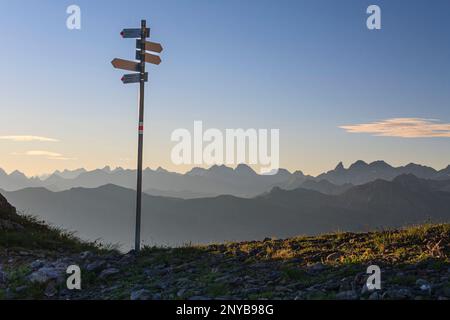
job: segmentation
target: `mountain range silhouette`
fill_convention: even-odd
[[[301,171],[291,172],[281,168],[275,175],[261,175],[245,164],[240,164],[235,169],[221,165],[215,165],[207,169],[201,168],[194,168],[184,174],[170,172],[162,168],[154,170],[146,168],[143,173],[143,189],[147,194],[183,198],[194,198],[215,196],[226,194],[249,198],[268,191],[277,186],[290,190],[300,187],[304,187],[332,194],[338,192],[335,187],[326,184],[321,180],[326,180],[344,191],[348,186],[363,184],[377,179],[392,180],[396,177],[403,174],[412,174],[419,178],[439,180],[450,178],[450,165],[440,171],[430,167],[411,163],[405,166],[394,167],[383,161],[377,161],[369,163],[359,160],[346,169],[340,162],[335,169],[321,174],[316,177],[305,175]],[[52,191],[62,191],[77,187],[95,188],[107,184],[113,184],[134,190],[136,182],[136,170],[117,168],[112,170],[108,165],[102,169],[88,171],[84,169],[56,171],[50,175],[40,178],[35,177],[29,178],[19,171],[15,171],[9,174],[0,169],[0,188],[9,191],[14,191],[30,187],[43,187]]]

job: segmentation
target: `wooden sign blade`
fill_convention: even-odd
[[[153,64],[158,65],[161,63],[161,59],[159,56],[147,53],[143,54],[145,55],[144,60],[145,62]],[[136,59],[141,59],[141,53],[140,51],[136,51]]]
[[[145,49],[146,51],[150,51],[158,53],[161,53],[163,50],[163,48],[161,44],[160,43],[156,43],[147,41],[145,43],[144,41]],[[136,42],[136,48],[139,49],[141,48],[141,40],[137,39]]]
[[[116,58],[111,61],[111,62],[114,68],[122,69],[132,71],[140,71],[140,67],[139,63],[132,61]]]
[[[132,74],[125,74],[121,79],[124,84],[135,83],[136,83],[140,82],[141,78],[141,74],[139,73],[136,73]],[[143,76],[143,79],[146,83],[148,80],[148,74],[146,71]]]
[[[141,29],[139,28],[126,28],[128,29],[123,29],[120,34],[123,38],[140,38],[141,36]],[[148,28],[146,28],[146,33],[145,37],[149,37],[150,33],[150,29]]]

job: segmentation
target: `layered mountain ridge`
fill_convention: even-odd
[[[194,168],[184,174],[170,172],[162,168],[154,170],[146,168],[143,173],[143,190],[149,194],[169,196],[181,198],[191,198],[206,197],[227,194],[250,198],[269,191],[276,186],[289,190],[301,187],[313,189],[330,194],[337,194],[347,189],[353,185],[358,185],[373,181],[377,179],[392,180],[396,177],[403,174],[412,174],[422,179],[444,180],[450,178],[450,166],[440,170],[425,166],[411,163],[405,166],[394,167],[383,161],[377,161],[369,163],[359,160],[346,168],[340,162],[334,169],[314,177],[304,174],[300,170],[292,173],[284,169],[279,169],[275,175],[259,175],[250,167],[244,164],[239,164],[235,169],[222,165],[215,165],[207,169],[203,168]],[[107,184],[113,184],[127,188],[135,188],[136,174],[135,170],[119,168],[113,169],[107,166],[102,169],[97,169],[90,171],[83,169],[57,171],[46,177],[39,178],[35,177],[29,178],[17,170],[9,174],[0,169],[0,188],[9,191],[14,191],[29,187],[44,187],[52,191],[62,191],[77,187],[95,188]]]

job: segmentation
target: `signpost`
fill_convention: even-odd
[[[124,38],[137,38],[136,43],[137,50],[136,53],[136,58],[139,62],[132,61],[115,58],[111,62],[115,68],[139,72],[137,73],[124,75],[121,79],[124,84],[133,83],[140,83],[139,106],[138,142],[137,184],[136,210],[135,241],[135,251],[139,253],[140,249],[141,214],[142,178],[143,154],[144,113],[144,90],[145,84],[148,80],[148,74],[145,70],[145,62],[158,65],[162,62],[159,56],[147,53],[146,51],[152,51],[157,53],[161,53],[163,49],[160,44],[146,41],[146,38],[150,36],[150,29],[146,27],[146,20],[141,20],[141,28],[129,29],[123,29],[120,34]]]

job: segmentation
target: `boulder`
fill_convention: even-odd
[[[63,278],[61,271],[55,268],[49,267],[43,267],[30,274],[28,278],[30,282],[35,283],[43,284],[47,283],[52,280],[58,280],[60,283]]]

